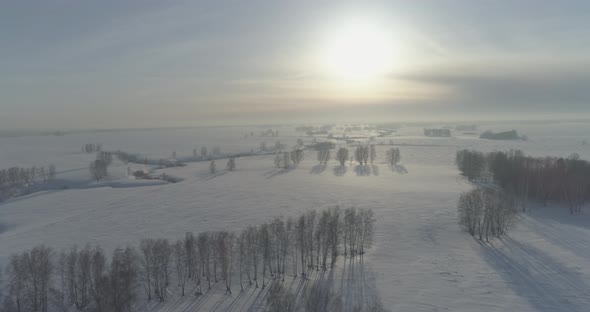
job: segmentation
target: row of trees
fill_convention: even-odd
[[[543,202],[554,201],[566,204],[572,214],[580,211],[590,198],[590,162],[580,159],[576,153],[566,158],[548,157],[537,157],[525,156],[523,152],[518,150],[513,150],[506,152],[493,152],[485,154],[480,152],[468,150],[462,150],[457,153],[456,162],[461,174],[473,181],[479,181],[487,177],[504,190],[515,197],[518,206],[524,211],[529,198]]]
[[[499,237],[505,235],[510,226],[514,223],[517,213],[514,203],[513,197],[497,187],[489,186],[474,189],[461,195],[458,203],[459,223],[473,236],[478,236],[480,240],[485,238],[486,242],[491,236]]]
[[[50,165],[47,167],[38,167],[34,166],[29,168],[15,167],[0,170],[0,201],[7,198],[15,197],[27,192],[30,187],[42,183],[46,183],[54,179],[56,175],[56,169],[54,165]]]
[[[201,147],[199,151],[197,148],[193,149],[192,153],[194,158],[206,159],[212,156],[217,156],[221,155],[221,149],[217,146],[212,148],[211,152],[208,151],[207,147]],[[176,152],[173,152],[173,158],[176,159]]]
[[[36,311],[43,312],[51,311],[50,306],[54,306],[57,310],[67,311],[70,306],[82,311],[91,306],[97,311],[101,312],[112,311],[117,312],[130,311],[136,299],[135,290],[137,286],[138,277],[137,254],[133,248],[117,249],[113,254],[109,265],[105,254],[100,247],[91,248],[88,246],[81,250],[73,248],[69,251],[62,251],[56,256],[54,251],[48,247],[41,245],[20,254],[12,255],[6,270],[8,289],[8,295],[3,302],[1,311],[12,312]]]
[[[46,182],[55,178],[56,174],[56,169],[54,165],[50,165],[47,167],[38,167],[34,166],[29,168],[19,167],[12,167],[8,169],[4,169],[0,170],[0,188],[12,187],[25,186],[34,183],[38,181]]]
[[[90,144],[86,144],[82,147],[82,151],[89,154],[97,152],[100,152],[102,149],[102,144],[98,144],[88,143]]]
[[[6,270],[7,276],[8,293],[1,310],[9,312],[34,311],[48,312],[50,305],[55,305],[63,310],[73,307],[81,311],[92,307],[97,311],[130,311],[137,298],[137,290],[143,289],[148,300],[166,300],[170,293],[169,286],[178,287],[184,297],[187,285],[193,284],[196,294],[203,294],[202,287],[212,288],[212,283],[223,281],[228,294],[232,292],[232,280],[239,281],[240,289],[244,290],[244,284],[266,287],[268,279],[284,280],[288,271],[296,278],[299,274],[306,278],[311,270],[327,270],[333,267],[341,254],[352,257],[363,254],[372,246],[375,218],[371,209],[341,208],[335,207],[321,211],[311,210],[295,218],[276,217],[272,221],[256,226],[249,226],[238,233],[228,231],[202,232],[196,235],[188,231],[184,238],[171,243],[168,239],[142,239],[138,248],[129,247],[114,251],[110,264],[102,248],[86,246],[82,249],[73,248],[56,254],[52,249],[42,245],[20,254],[13,254]]]
[[[304,150],[300,148],[297,148],[290,152],[287,151],[283,152],[277,152],[273,160],[276,167],[279,168],[287,169],[293,166],[297,166],[304,158]]]
[[[260,149],[262,152],[273,151],[279,151],[285,148],[287,146],[279,141],[275,141],[273,146],[268,146],[266,142],[264,140],[260,145]]]
[[[373,164],[376,159],[377,155],[375,145],[361,145],[357,146],[354,152],[354,159],[361,165],[366,165],[369,161]],[[400,152],[398,148],[392,148],[386,151],[386,156],[387,162],[393,165],[398,163],[401,159]],[[349,151],[346,147],[342,147],[338,149],[336,155],[336,159],[342,167],[349,159]],[[325,164],[329,161],[330,155],[329,150],[318,150],[318,159],[320,162],[320,164]],[[350,159],[352,163],[352,158],[350,158]]]

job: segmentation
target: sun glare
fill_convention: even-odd
[[[364,80],[377,78],[391,71],[395,60],[395,50],[388,32],[369,22],[363,21],[356,21],[337,28],[324,39],[324,48],[322,54],[322,62],[328,73],[342,79],[355,80]]]

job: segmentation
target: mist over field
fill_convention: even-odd
[[[0,4],[0,302],[1,312],[345,311],[498,311],[583,312],[590,308],[590,124],[588,4],[583,1],[548,2],[420,1],[156,1],[106,1],[9,2]]]

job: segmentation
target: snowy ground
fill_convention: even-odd
[[[509,237],[483,245],[459,229],[456,218],[456,201],[461,192],[470,188],[459,176],[452,162],[457,149],[470,148],[485,151],[519,148],[532,155],[566,156],[574,152],[590,160],[590,146],[580,144],[585,140],[590,141],[590,126],[583,124],[517,124],[513,125],[490,125],[480,129],[502,130],[514,128],[529,137],[528,141],[503,142],[482,140],[473,136],[457,134],[452,138],[424,138],[419,127],[401,128],[393,137],[379,138],[378,142],[394,141],[401,149],[402,166],[393,169],[384,163],[384,147],[378,147],[378,161],[374,166],[362,167],[349,163],[343,171],[333,161],[324,167],[316,164],[315,153],[308,152],[304,162],[292,170],[274,169],[271,155],[238,158],[236,172],[208,173],[208,163],[192,163],[185,167],[166,169],[165,173],[184,178],[182,182],[174,184],[148,184],[126,177],[126,166],[113,167],[111,180],[98,185],[90,182],[86,167],[93,156],[79,152],[84,143],[102,143],[107,150],[119,149],[152,157],[169,157],[174,150],[181,156],[191,154],[193,148],[220,146],[223,153],[246,152],[259,147],[261,141],[293,144],[301,136],[288,127],[280,128],[279,138],[243,137],[244,133],[262,131],[267,128],[213,128],[70,134],[62,137],[0,138],[0,167],[40,165],[54,163],[58,169],[58,180],[68,184],[68,189],[35,193],[0,204],[0,264],[4,264],[10,254],[44,243],[58,249],[67,248],[74,244],[96,243],[108,250],[128,244],[136,245],[141,238],[152,237],[181,238],[185,232],[242,228],[279,215],[297,215],[309,208],[322,208],[336,205],[372,208],[378,219],[375,246],[356,267],[341,262],[331,277],[326,277],[336,292],[341,292],[349,302],[363,300],[363,294],[379,295],[386,308],[392,311],[586,311],[590,305],[590,219],[587,212],[572,218],[565,209],[553,207],[535,207],[529,214],[521,216],[520,221]],[[252,288],[229,295],[216,287],[213,292],[201,298],[189,297],[177,300],[176,292],[168,303],[144,305],[146,311],[173,311],[215,310],[251,311],[260,306],[264,293]],[[294,289],[299,289],[300,280],[288,279]]]

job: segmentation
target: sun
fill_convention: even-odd
[[[367,21],[353,21],[335,28],[332,33],[328,34],[324,39],[324,47],[322,53],[322,63],[328,73],[340,78],[350,80],[364,80],[378,78],[390,72],[394,64],[396,51],[388,32],[377,25]]]

